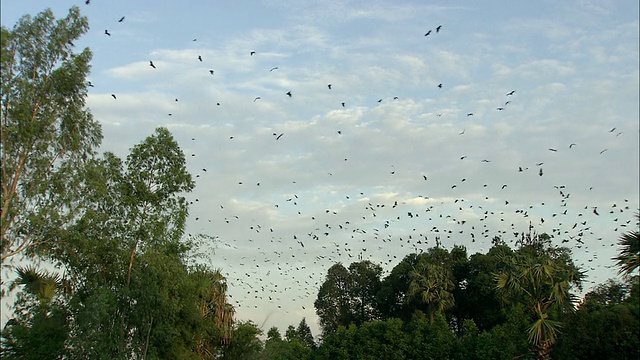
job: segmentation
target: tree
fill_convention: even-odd
[[[379,307],[377,301],[377,295],[380,290],[382,269],[380,265],[375,264],[367,260],[350,264],[349,269],[350,277],[349,296],[351,304],[351,311],[353,315],[353,320],[356,325],[360,325],[368,321],[374,320],[379,318]]]
[[[348,325],[351,321],[350,304],[349,297],[350,275],[348,271],[342,264],[338,263],[329,268],[324,282],[319,289],[317,298],[314,304],[324,335],[336,331],[339,325]]]
[[[318,296],[314,304],[324,334],[335,331],[341,325],[346,326],[352,323],[358,325],[378,317],[377,294],[381,285],[380,277],[382,270],[380,266],[366,260],[361,262],[352,263],[347,270],[342,264],[335,264],[328,270],[326,278],[319,291]]]
[[[225,348],[222,359],[227,360],[241,360],[254,359],[258,358],[263,348],[261,340],[257,337],[263,333],[255,324],[250,321],[236,323],[232,332],[232,339],[228,346]]]
[[[501,308],[501,304],[496,294],[494,274],[500,271],[504,266],[500,259],[500,254],[511,254],[512,250],[506,245],[497,243],[485,254],[477,253],[470,256],[462,271],[456,274],[456,290],[454,291],[455,305],[453,312],[458,320],[464,324],[464,319],[472,319],[480,332],[488,330],[506,320]],[[460,336],[460,326],[458,330]]]
[[[201,268],[189,269],[187,259],[193,244],[183,239],[185,222],[188,214],[188,204],[183,195],[193,189],[193,182],[186,168],[186,161],[183,153],[167,129],[158,128],[154,134],[132,148],[125,162],[108,152],[101,158],[91,160],[83,170],[85,180],[81,188],[85,201],[80,217],[73,225],[58,234],[61,240],[51,247],[47,256],[64,265],[75,285],[75,291],[69,305],[73,318],[69,341],[71,357],[82,354],[89,357],[118,359],[142,357],[173,358],[187,358],[195,356],[192,350],[205,352],[220,347],[220,338],[228,338],[233,314],[233,310],[226,301],[226,283],[220,273]]]
[[[306,319],[303,317],[295,331],[298,339],[302,345],[309,349],[314,349],[316,345],[315,341],[310,328],[306,322]]]
[[[637,279],[628,278],[626,284],[610,280],[595,287],[595,289],[587,294],[576,312],[567,314],[563,317],[564,327],[553,350],[553,357],[561,359],[640,359],[640,303],[637,297],[633,292],[633,286],[637,283]]]
[[[410,272],[410,283],[407,295],[410,298],[416,298],[422,304],[426,306],[430,324],[434,323],[434,316],[437,311],[441,312],[454,306],[454,300],[452,292],[455,286],[452,277],[451,270],[442,265],[429,263],[424,259],[418,263],[416,268]]]
[[[67,293],[68,285],[58,274],[38,270],[33,266],[17,267],[18,278],[11,283],[11,288],[22,287],[22,291],[18,293],[15,305],[15,317],[9,320],[2,331],[2,345],[0,353],[3,359],[19,359],[23,358],[34,359],[46,359],[60,357],[65,351],[65,342],[69,330],[68,315],[61,303],[61,298]]]
[[[279,329],[276,327],[274,326],[270,328],[267,333],[267,341],[282,341],[282,338]]]
[[[568,249],[547,247],[549,237],[541,236],[532,236],[514,255],[503,255],[503,261],[508,267],[504,270],[495,274],[496,286],[499,295],[506,301],[513,300],[522,302],[530,312],[533,321],[527,331],[529,340],[536,350],[539,359],[547,359],[552,347],[556,340],[562,322],[552,319],[554,311],[561,311],[573,310],[573,303],[574,297],[570,292],[572,285],[579,286],[583,275],[570,259]]]
[[[73,52],[73,42],[89,29],[87,18],[80,15],[80,8],[73,6],[65,18],[55,21],[52,10],[46,10],[34,17],[28,15],[21,18],[12,30],[1,27],[0,100],[1,187],[0,237],[2,265],[15,255],[20,254],[32,257],[55,242],[58,230],[72,223],[79,213],[77,209],[82,199],[78,191],[79,180],[78,173],[92,156],[102,137],[100,126],[85,107],[87,93],[86,78],[90,68],[91,52],[86,48],[78,54]]]
[[[191,275],[196,281],[196,289],[198,290],[196,304],[200,315],[205,322],[205,331],[197,338],[197,345],[194,350],[200,358],[213,358],[219,347],[226,345],[230,342],[233,328],[233,318],[235,311],[232,305],[228,303],[227,296],[227,285],[226,280],[219,270],[211,271],[203,266],[196,266]]]
[[[616,260],[616,265],[620,267],[619,272],[620,274],[629,275],[640,267],[640,232],[637,228],[638,225],[636,223],[636,229],[623,234],[620,238],[618,245],[622,247],[619,251],[619,255],[613,259]],[[637,221],[640,221],[640,214],[636,214]]]

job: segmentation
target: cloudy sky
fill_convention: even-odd
[[[53,10],[59,18],[75,3],[90,20],[91,30],[75,45],[94,51],[88,105],[104,132],[103,150],[125,157],[129,149],[161,126],[169,128],[185,152],[191,173],[198,177],[187,231],[217,238],[204,249],[212,266],[221,268],[230,281],[230,293],[240,319],[251,319],[266,330],[273,324],[283,329],[305,317],[318,334],[313,303],[329,266],[368,258],[390,271],[406,254],[435,246],[437,237],[443,246],[465,245],[470,254],[489,249],[496,234],[512,244],[514,233],[533,229],[554,235],[554,243],[571,247],[579,264],[588,272],[587,288],[616,275],[611,260],[619,234],[637,227],[634,215],[639,206],[639,25],[637,1],[540,1],[536,2],[366,1],[122,1],[56,1]],[[42,1],[2,1],[2,26],[11,27],[21,15],[43,11]]]

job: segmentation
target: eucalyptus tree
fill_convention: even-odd
[[[11,30],[2,26],[0,40],[0,136],[1,166],[0,258],[3,265],[18,254],[34,257],[57,241],[56,233],[75,221],[82,198],[77,190],[80,180],[78,173],[93,155],[102,138],[100,125],[92,117],[85,105],[87,94],[87,80],[92,54],[88,48],[74,53],[74,42],[89,29],[87,18],[81,15],[78,7],[73,6],[66,17],[57,20],[49,9],[34,16],[24,15]]]

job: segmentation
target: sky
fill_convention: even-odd
[[[223,271],[229,282],[229,292],[239,320],[251,320],[266,331],[273,325],[283,330],[305,317],[315,335],[320,334],[313,303],[329,266],[367,260],[380,264],[387,274],[405,255],[435,246],[437,237],[442,247],[465,246],[469,254],[488,251],[495,235],[514,247],[514,233],[533,230],[553,234],[553,243],[570,247],[578,264],[588,273],[584,291],[617,275],[612,260],[620,234],[638,227],[635,216],[639,206],[639,10],[637,1],[401,1],[122,1],[51,1],[56,17],[64,17],[72,5],[78,5],[92,27],[76,44],[79,50],[87,46],[94,52],[87,105],[105,135],[101,149],[125,158],[130,148],[163,126],[168,128],[184,151],[197,188],[187,197],[191,203],[187,234],[205,234],[215,239],[204,244],[202,260]],[[1,25],[11,28],[22,15],[44,11],[44,2],[8,0],[1,3]]]

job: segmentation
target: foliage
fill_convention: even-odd
[[[636,229],[625,233],[621,235],[618,245],[621,246],[618,256],[613,259],[616,260],[616,265],[620,267],[619,272],[620,274],[629,275],[635,271],[640,267],[640,232],[638,228],[640,220],[640,214],[636,214],[636,218],[638,221],[636,224]]]
[[[67,287],[58,274],[38,270],[33,266],[17,268],[18,278],[12,283],[12,287],[22,286],[22,291],[18,295],[15,304],[15,317],[9,320],[2,331],[2,348],[0,352],[2,358],[13,359],[27,358],[32,359],[45,359],[61,356],[64,352],[65,348],[64,344],[69,330],[69,317],[63,306],[61,300]]]
[[[347,326],[352,323],[358,325],[378,318],[378,312],[377,295],[380,288],[382,268],[378,265],[365,260],[357,263],[352,263],[347,270],[342,264],[335,264],[329,269],[325,280],[319,289],[318,296],[314,304],[323,330],[323,334],[336,331],[339,326]]]
[[[555,358],[574,359],[596,358],[601,359],[636,359],[640,357],[640,304],[637,293],[630,291],[638,281],[637,277],[633,279],[629,279],[627,284],[611,281],[598,286],[595,290],[587,294],[584,301],[576,312],[565,315],[565,322],[564,331],[559,337],[553,353]]]
[[[15,255],[35,256],[54,244],[58,230],[72,224],[79,214],[78,208],[83,198],[78,191],[79,180],[78,173],[93,155],[102,138],[100,126],[84,106],[87,94],[86,77],[90,69],[91,52],[87,48],[79,53],[73,53],[73,42],[89,29],[87,18],[82,16],[78,7],[72,7],[66,17],[56,21],[51,10],[46,10],[33,17],[24,15],[11,31],[3,26],[1,30],[0,99],[2,170],[2,187],[0,221],[1,261],[3,265]]]
[[[436,311],[444,311],[454,306],[454,300],[452,292],[455,288],[450,269],[442,265],[419,261],[418,266],[410,272],[410,283],[407,295],[410,298],[417,298],[420,303],[426,305],[430,323],[433,324],[434,318]]]
[[[547,358],[551,348],[557,338],[559,330],[562,325],[560,321],[553,319],[554,311],[572,311],[574,297],[570,292],[572,285],[579,285],[583,275],[573,264],[566,249],[548,247],[549,237],[544,234],[524,239],[523,246],[513,255],[504,257],[503,262],[508,265],[506,269],[495,275],[497,283],[496,289],[506,302],[512,301],[521,302],[530,311],[532,321],[527,332],[529,340],[536,349],[539,358]]]
[[[241,360],[258,359],[263,348],[263,344],[258,337],[262,332],[255,324],[250,321],[236,323],[232,331],[231,341],[227,347],[225,347],[223,354],[222,359],[227,360]]]

